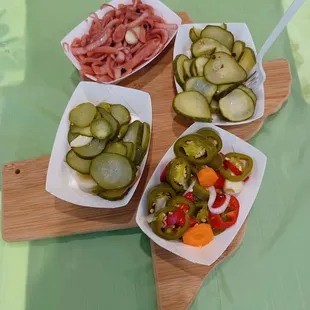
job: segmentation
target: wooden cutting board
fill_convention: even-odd
[[[45,191],[45,182],[49,155],[23,161],[9,163],[3,167],[2,206],[2,236],[5,241],[13,241],[32,240],[99,231],[113,230],[136,227],[135,218],[136,209],[146,184],[163,155],[182,132],[193,123],[177,116],[172,109],[172,100],[175,95],[172,67],[173,42],[165,51],[150,64],[140,71],[122,82],[120,85],[143,90],[150,93],[152,99],[153,119],[153,128],[150,152],[145,170],[135,194],[129,204],[125,207],[117,209],[98,209],[76,206],[56,198]],[[170,253],[152,243],[152,254],[157,290],[159,310],[180,310],[188,308],[195,296],[202,282],[213,267],[238,248],[245,234],[245,223],[233,242],[218,261],[211,266],[202,266],[191,263]],[[291,78],[289,65],[284,58],[263,63],[267,78],[265,84],[265,114],[263,118],[249,124],[224,128],[247,141],[259,131],[266,117],[278,111],[290,94]],[[186,13],[180,12],[184,24],[191,22]]]

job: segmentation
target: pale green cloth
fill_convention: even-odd
[[[267,54],[265,59],[286,58],[290,62],[293,79],[291,95],[287,103],[280,112],[266,121],[263,128],[251,142],[268,156],[267,169],[261,189],[250,215],[245,238],[239,250],[212,272],[204,283],[192,307],[196,310],[303,310],[310,309],[310,254],[308,232],[310,215],[309,190],[309,169],[310,147],[308,135],[310,131],[310,108],[305,99],[310,100],[310,62],[308,36],[310,25],[310,6],[308,2]],[[149,241],[138,229],[99,233],[40,241],[9,244],[0,241],[0,310],[120,310],[156,310],[156,295]],[[59,121],[68,100],[79,80],[78,75],[64,55],[59,43],[65,34],[90,13],[99,7],[100,1],[86,1],[2,0],[0,8],[0,163],[29,158],[50,153]],[[247,22],[258,49],[291,1],[288,0],[234,1],[225,0],[191,1],[166,0],[166,4],[175,10],[186,10],[195,22]]]

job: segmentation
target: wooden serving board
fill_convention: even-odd
[[[49,159],[49,155],[23,161],[9,163],[3,167],[2,206],[2,236],[5,241],[14,241],[31,240],[85,233],[96,231],[105,231],[136,227],[135,218],[136,209],[146,184],[163,155],[177,138],[192,122],[182,119],[173,112],[172,105],[172,100],[175,94],[172,66],[173,42],[162,54],[146,67],[124,81],[120,85],[143,90],[150,93],[152,99],[153,117],[153,128],[150,152],[145,170],[135,194],[129,204],[125,207],[117,209],[99,209],[76,206],[56,198],[45,191],[45,180]],[[202,266],[194,264],[176,256],[152,243],[152,254],[157,290],[159,310],[180,310],[188,308],[196,294],[203,280],[214,266],[223,260],[239,246],[245,233],[245,223],[233,242],[217,262],[210,266]],[[284,58],[263,63],[267,78],[265,84],[265,114],[263,118],[249,124],[224,128],[245,140],[249,139],[259,131],[266,117],[278,111],[290,94],[291,78],[289,65]],[[184,24],[191,22],[186,13],[180,12]]]

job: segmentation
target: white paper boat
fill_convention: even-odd
[[[195,27],[199,29],[202,29],[208,25],[221,25],[221,23],[205,23],[203,24],[185,24],[180,26],[177,34],[174,47],[173,58],[180,54],[187,54],[190,49],[192,43],[189,37],[189,32],[192,27]],[[252,122],[260,118],[264,115],[264,84],[256,91],[257,101],[254,115],[249,119],[244,121],[238,122],[231,122],[220,119],[216,114],[211,115],[213,119],[212,124],[222,126],[230,126],[243,124]],[[257,54],[255,45],[251,34],[246,23],[226,23],[229,31],[233,33],[235,40],[240,40],[245,42],[248,47],[249,47]],[[183,91],[182,89],[175,80],[176,89],[178,93]],[[250,75],[254,69],[248,74]]]
[[[254,147],[236,136],[224,130],[210,124],[195,123],[184,132],[181,136],[194,133],[199,129],[203,127],[209,127],[217,131],[220,135],[223,141],[223,147],[222,152],[225,153],[234,151],[246,154],[252,157],[254,161],[254,165],[249,181],[245,183],[243,191],[237,196],[240,204],[239,216],[235,225],[234,225],[219,235],[215,236],[214,240],[209,244],[201,248],[189,246],[179,241],[167,241],[157,236],[152,230],[146,219],[148,213],[147,204],[147,196],[150,189],[160,183],[160,175],[168,163],[175,157],[172,145],[160,162],[154,172],[145,190],[139,205],[136,217],[136,222],[145,234],[152,240],[160,246],[171,252],[192,262],[204,265],[210,265],[219,258],[235,237],[249,213],[259,190],[264,174],[267,159],[265,155]]]
[[[122,104],[130,111],[133,121],[138,119],[142,122],[146,122],[152,127],[152,112],[151,99],[148,93],[133,89],[112,85],[107,85],[90,82],[80,82],[68,103],[61,120],[55,139],[49,164],[46,181],[46,191],[61,199],[77,205],[101,208],[117,208],[127,205],[135,191],[142,175],[147,159],[149,148],[140,166],[141,173],[139,179],[122,200],[114,201],[105,200],[93,194],[82,191],[78,186],[76,180],[76,172],[68,166],[65,161],[65,157],[70,148],[67,139],[67,135],[70,124],[68,118],[70,111],[79,104],[83,102],[90,102],[96,105],[103,101],[116,104]]]
[[[159,0],[143,0],[143,3],[150,5],[155,9],[155,14],[161,17],[168,23],[174,24],[181,25],[182,21],[180,17]],[[80,37],[87,33],[90,27],[92,22],[92,18],[86,18],[88,19],[83,21],[65,36],[61,42],[61,46],[65,41],[70,45],[75,38]],[[144,67],[159,55],[160,53],[149,60],[137,67],[129,74],[125,76],[110,82],[104,84],[116,84],[122,80],[130,76],[139,70]],[[79,71],[80,65],[79,63],[70,51],[63,50],[72,63]],[[116,7],[120,4],[132,4],[132,0],[114,0],[108,3]],[[108,7],[105,7],[101,10],[95,11],[100,19],[104,14],[112,9]],[[169,38],[166,43],[164,49],[168,45],[175,35],[178,30],[169,30]],[[93,81],[97,81],[96,77],[89,75],[85,75]]]

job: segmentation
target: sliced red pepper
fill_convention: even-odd
[[[243,182],[247,182],[249,180],[249,176],[247,176],[243,181]]]
[[[225,194],[217,193],[216,198],[212,207],[214,208],[218,208],[222,206],[226,199],[226,195]]]
[[[185,195],[184,196],[184,197],[194,203],[195,202],[194,197],[194,196],[193,192],[189,192]]]
[[[223,189],[225,181],[225,179],[221,174],[217,172],[218,179],[214,185],[215,188],[218,189]]]
[[[228,206],[226,210],[228,210],[221,214],[214,214],[210,212],[209,213],[209,221],[211,225],[214,229],[226,229],[230,227],[236,223],[239,213],[239,209],[240,207],[239,202],[236,197],[233,196],[232,195]]]
[[[165,182],[166,181],[166,177],[168,166],[169,165],[167,165],[162,172],[160,176],[160,180],[161,182]]]
[[[228,160],[224,160],[224,164],[231,172],[237,176],[238,176],[242,175],[242,171],[239,170],[232,162]]]
[[[191,227],[195,226],[198,222],[193,218],[190,218],[190,227]]]
[[[191,208],[186,204],[181,204],[180,209],[184,211],[185,212],[189,210]]]
[[[181,207],[179,208],[170,214],[167,215],[166,224],[167,222],[167,227],[175,225],[179,226],[183,226],[185,224],[186,220],[186,218],[184,210],[181,209]],[[188,205],[187,207],[189,208]],[[185,204],[184,206],[186,206]]]

